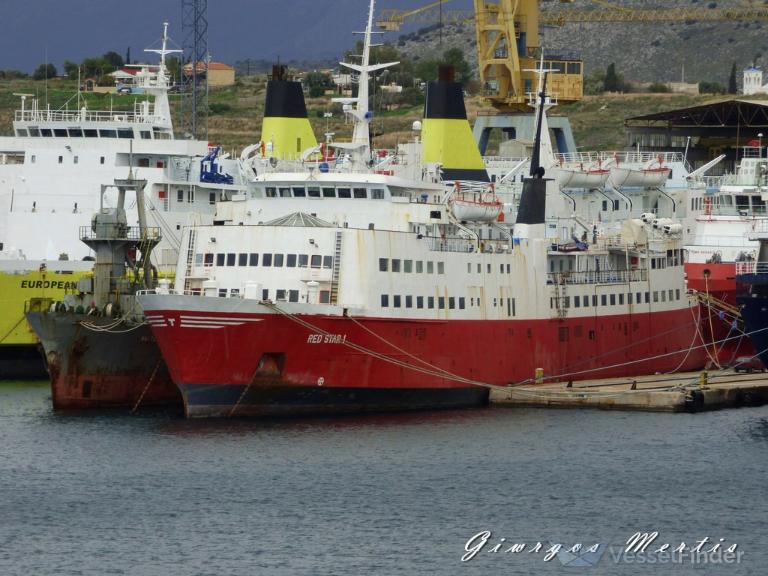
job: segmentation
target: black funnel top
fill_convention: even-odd
[[[461,83],[455,82],[455,71],[453,66],[441,65],[439,69],[439,80],[428,82],[424,118],[429,119],[467,119],[466,111],[463,94],[463,87]]]
[[[520,224],[535,225],[545,223],[546,193],[546,184],[547,180],[539,177],[537,178],[525,178],[523,188],[519,204],[516,223]]]
[[[300,83],[281,79],[272,79],[267,84],[267,90],[264,117],[296,118],[308,118],[302,87]]]

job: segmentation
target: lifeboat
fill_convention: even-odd
[[[600,168],[571,167],[566,165],[557,169],[557,180],[559,188],[588,189],[594,189],[603,187],[611,174],[611,170]]]
[[[492,192],[484,192],[464,193],[458,192],[451,201],[451,208],[454,215],[459,221],[494,221],[498,219],[503,210],[503,202]]]
[[[650,166],[643,167],[631,166],[620,166],[617,158],[615,166],[611,166],[610,183],[616,188],[653,188],[663,186],[668,179],[671,172],[671,168],[663,165],[662,157],[652,163]]]

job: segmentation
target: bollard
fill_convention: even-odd
[[[631,383],[631,390],[637,390],[637,381],[634,381],[634,379]]]
[[[535,383],[538,384],[542,384],[544,379],[544,372],[543,368],[536,368],[535,373]]]
[[[699,380],[699,388],[702,389],[706,388],[708,383],[708,375],[706,371],[704,371],[700,373]]]

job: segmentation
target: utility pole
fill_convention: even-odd
[[[198,139],[207,139],[208,131],[208,80],[207,76],[208,56],[207,36],[208,30],[207,9],[209,0],[182,0],[182,32],[184,36],[182,70],[182,94],[181,117],[182,133],[187,137]]]

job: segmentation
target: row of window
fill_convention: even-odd
[[[288,197],[301,198],[308,197],[321,198],[319,197],[327,198],[384,199],[385,195],[384,189],[351,188],[343,187],[293,186],[291,187],[266,187],[265,192],[266,196],[271,198],[280,197]]]
[[[64,128],[49,128],[29,127],[29,129],[21,128],[17,129],[17,136],[22,137],[48,137],[71,138],[111,138],[134,139],[134,130],[130,128],[104,129],[85,129],[76,127]],[[152,131],[146,130],[140,130],[139,135],[141,139],[152,139]],[[166,139],[164,134],[156,133],[154,138],[161,139]]]
[[[571,308],[572,303],[574,308],[590,307],[590,301],[592,307],[598,307],[598,295],[586,295],[580,296],[576,295],[571,298],[570,296],[561,297],[558,302],[558,298],[554,297],[550,298],[550,309],[559,308],[558,304],[563,308]],[[682,298],[680,289],[670,290],[652,291],[653,303],[678,301]],[[617,294],[601,294],[599,300],[601,306],[613,306],[618,305],[623,306],[625,303],[625,293]],[[650,303],[651,299],[651,292],[626,293],[626,301],[628,305],[635,304]]]
[[[416,309],[437,309],[442,310],[446,308],[452,310],[457,308],[461,310],[466,309],[466,297],[441,296],[437,297],[431,296],[420,296],[404,295],[406,296],[397,295],[381,294],[381,307],[386,308],[390,307],[390,302],[392,308],[404,308],[409,309],[414,308],[414,302]],[[508,316],[516,316],[516,304],[514,298],[493,298],[493,307],[504,307],[506,302],[507,312]],[[481,306],[481,302],[480,298],[475,299],[473,296],[470,300],[470,307]]]
[[[36,155],[30,155],[30,163],[35,164],[36,162]],[[79,156],[75,155],[73,157],[73,163],[78,165],[79,161]],[[58,155],[58,164],[63,164],[64,158],[62,155]],[[103,165],[105,164],[105,157],[101,155],[100,160],[100,164]]]
[[[264,253],[260,255],[259,253],[197,253],[195,257],[195,266],[210,267],[214,265],[221,267],[247,266],[252,267],[260,266],[264,267],[313,268],[318,269],[322,268],[329,269],[333,268],[333,256],[329,256],[301,254]]]
[[[502,274],[511,274],[511,264],[499,263],[499,272]],[[476,265],[476,271],[479,275],[482,271],[482,266],[479,262]],[[489,275],[492,271],[492,266],[489,262],[486,266],[486,270]],[[467,273],[472,273],[472,264],[468,262],[467,267]]]
[[[282,302],[299,302],[299,290],[277,289],[272,292],[268,289],[262,289],[262,300],[270,300],[270,294],[273,293],[275,297],[275,301]],[[240,290],[235,288],[230,289],[224,288],[220,288],[217,295],[222,298],[230,297],[235,298],[240,296]],[[321,290],[319,293],[319,304],[330,304],[330,290]],[[193,292],[199,295],[202,291],[198,289]]]
[[[420,274],[425,272],[428,274],[435,274],[435,267],[438,274],[445,274],[445,267],[444,262],[422,261],[418,260],[416,261],[407,259],[405,260],[397,259],[379,258],[379,270],[382,272],[392,271],[390,272],[416,273]]]

